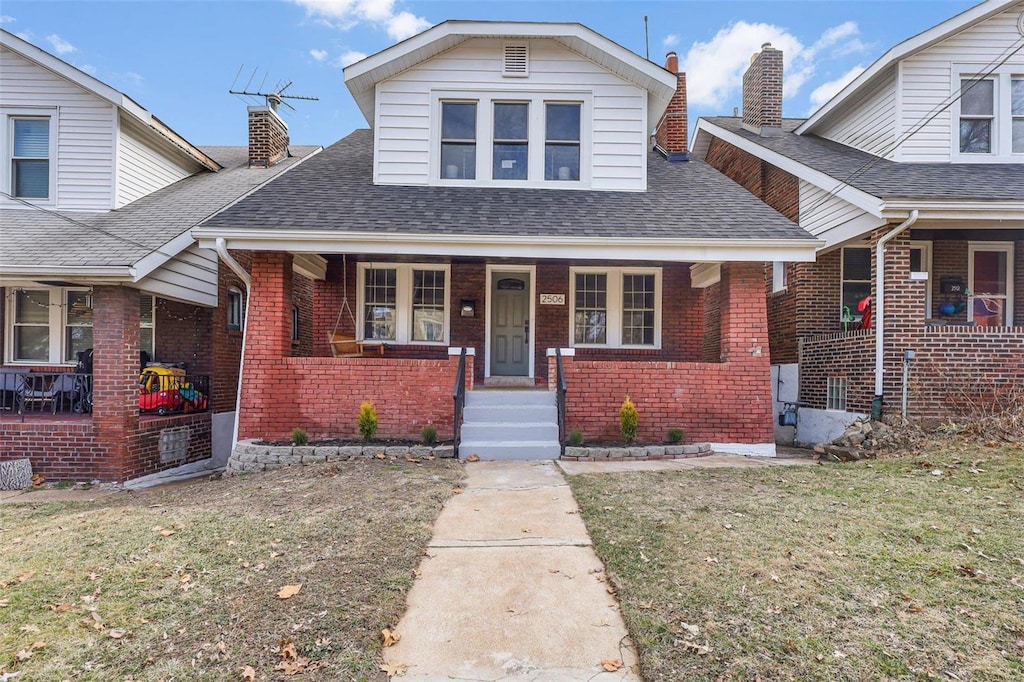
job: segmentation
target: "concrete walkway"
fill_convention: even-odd
[[[396,680],[413,682],[451,680],[576,682],[638,681],[635,656],[615,600],[603,579],[603,567],[593,550],[573,496],[559,469],[552,461],[468,463],[464,493],[454,496],[441,511],[418,578],[408,596],[408,609],[396,628],[402,639],[384,651],[385,663],[394,668],[409,667]],[[619,659],[623,665],[615,672],[605,672],[601,661]]]

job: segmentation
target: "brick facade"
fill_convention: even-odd
[[[288,129],[287,125],[281,117],[268,106],[254,106],[248,108],[249,147],[249,167],[271,167],[286,157],[289,143]]]
[[[656,127],[655,140],[657,147],[669,154],[684,154],[688,152],[688,128],[687,105],[686,74],[678,72],[678,58],[675,52],[668,52],[665,68],[677,76],[677,82],[676,89],[665,111]]]
[[[762,45],[762,50],[754,55],[748,68],[744,73],[742,81],[743,123],[756,128],[767,127],[781,127],[782,119],[783,69],[783,53],[767,44]]]

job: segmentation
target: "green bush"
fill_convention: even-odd
[[[569,435],[568,441],[569,445],[574,446],[579,446],[583,444],[584,440],[582,432],[578,430],[572,430]]]
[[[358,424],[359,433],[364,441],[369,441],[373,439],[376,434],[378,426],[378,419],[375,407],[372,402],[366,401],[360,405]]]
[[[634,404],[627,395],[619,411],[621,433],[625,442],[633,442],[636,438],[639,419],[639,414]]]
[[[291,433],[291,443],[296,446],[301,446],[305,445],[310,441],[307,433],[303,428],[294,428]]]
[[[421,431],[421,439],[423,444],[429,446],[434,445],[437,441],[437,432],[435,428],[430,426],[426,426]]]
[[[684,430],[680,428],[673,428],[668,430],[667,439],[670,444],[678,444],[682,442],[684,438],[685,434]]]

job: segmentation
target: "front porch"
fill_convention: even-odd
[[[618,410],[628,394],[640,412],[639,442],[664,442],[668,429],[684,429],[686,442],[705,441],[772,455],[771,407],[762,265],[755,263],[602,262],[561,260],[326,255],[320,277],[313,277],[312,346],[309,354],[293,343],[296,271],[315,275],[305,254],[299,264],[290,252],[254,252],[238,433],[241,439],[287,440],[294,428],[303,428],[313,438],[358,438],[356,422],[361,402],[374,402],[379,418],[378,437],[418,440],[423,426],[435,427],[440,438],[451,439],[456,431],[452,398],[459,372],[460,349],[469,347],[463,388],[480,390],[490,379],[516,377],[537,388],[555,391],[555,364],[548,349],[565,348],[567,430],[579,429],[588,443],[620,441]],[[367,354],[333,358],[330,340],[336,333],[384,345]]]

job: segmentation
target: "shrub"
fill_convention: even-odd
[[[670,444],[678,444],[682,442],[684,438],[685,434],[684,430],[680,428],[673,428],[668,430],[667,439]]]
[[[437,432],[435,428],[430,426],[426,426],[421,431],[421,439],[424,445],[434,445],[437,441]]]
[[[368,441],[373,439],[376,434],[378,425],[378,419],[375,407],[372,402],[366,401],[361,404],[359,413],[358,426],[359,432],[363,440]]]
[[[636,439],[639,417],[638,412],[634,404],[627,395],[619,411],[621,433],[625,442],[632,442]]]
[[[291,433],[291,443],[296,446],[301,446],[305,445],[310,441],[307,433],[303,428],[294,428]]]
[[[583,444],[584,440],[582,432],[578,430],[572,430],[569,435],[568,441],[569,445],[574,446],[579,446]]]

